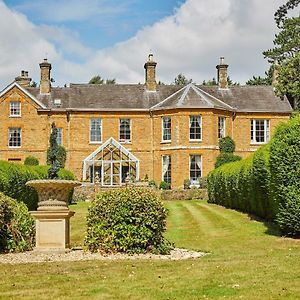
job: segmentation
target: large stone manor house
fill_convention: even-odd
[[[170,183],[173,188],[182,187],[185,179],[190,179],[192,184],[197,184],[199,177],[205,176],[213,169],[216,158],[219,153],[218,139],[225,136],[231,136],[236,143],[236,154],[246,157],[269,140],[275,128],[279,123],[288,119],[292,110],[287,100],[276,97],[272,86],[228,86],[227,77],[227,66],[222,57],[217,68],[218,86],[202,86],[191,84],[185,86],[173,85],[158,85],[156,81],[156,64],[151,53],[145,65],[145,84],[122,84],[108,85],[72,84],[68,87],[51,87],[51,65],[46,59],[39,64],[41,72],[40,84],[39,88],[30,87],[28,72],[24,71],[0,93],[0,131],[2,135],[0,142],[0,159],[20,163],[29,155],[37,157],[41,164],[45,164],[52,122],[58,129],[58,141],[67,151],[66,168],[74,172],[78,179],[107,186],[121,185],[129,174],[136,180],[141,180],[146,177],[158,183],[165,181]]]

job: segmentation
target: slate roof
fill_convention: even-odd
[[[215,108],[229,110],[234,110],[238,112],[263,112],[290,113],[292,109],[286,97],[282,100],[275,96],[272,86],[234,86],[227,89],[219,89],[218,86],[197,86],[190,84],[186,86],[170,85],[157,85],[157,91],[153,92],[146,90],[145,85],[141,84],[92,85],[90,84],[71,84],[70,87],[51,87],[51,95],[39,95],[39,88],[34,88],[30,87],[26,88],[37,100],[41,102],[49,109],[58,109],[54,104],[54,99],[61,99],[61,105],[59,109],[84,110],[92,111],[93,110],[103,111],[150,110],[177,108]]]

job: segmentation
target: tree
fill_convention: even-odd
[[[98,84],[100,85],[105,84],[109,85],[110,84],[116,84],[116,80],[115,78],[113,79],[108,79],[104,80],[100,75],[95,75],[97,76],[92,77],[89,82],[89,84]]]
[[[190,83],[192,83],[193,80],[192,79],[188,79],[181,73],[179,74],[178,74],[176,78],[175,78],[173,83],[176,85],[186,85]]]
[[[102,79],[100,75],[95,75],[97,76],[92,77],[89,82],[89,84],[102,84],[104,83],[104,79]]]
[[[218,84],[215,78],[212,78],[212,80],[207,80],[209,81],[203,80],[202,85],[213,86],[219,85]]]
[[[275,91],[278,96],[283,97],[285,94],[294,108],[299,108],[300,104],[299,96],[300,94],[300,75],[299,63],[300,41],[300,13],[295,17],[290,17],[288,16],[290,12],[299,6],[300,0],[288,0],[286,3],[279,7],[274,16],[276,24],[279,30],[279,33],[275,35],[274,44],[274,48],[263,52],[263,54],[269,61],[278,63],[278,74],[277,83],[275,86]]]
[[[106,80],[105,84],[110,85],[108,84],[112,85],[116,84],[116,79],[115,78],[113,79],[106,79]]]
[[[34,81],[33,80],[30,84],[30,87],[37,87],[37,83]]]
[[[254,76],[246,82],[246,85],[271,85],[272,83],[273,74],[274,68],[274,64],[273,66],[272,64],[267,72],[265,72],[265,77],[257,76],[259,77]]]

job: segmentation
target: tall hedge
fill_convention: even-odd
[[[208,178],[208,193],[210,202],[252,213],[266,219],[275,219],[284,235],[295,236],[300,236],[300,114],[286,123],[280,125],[277,129],[269,144],[263,146],[251,156],[241,161],[227,164],[220,167],[209,173]]]
[[[283,233],[287,235],[300,235],[300,114],[286,124],[281,124],[278,128],[270,144],[270,168],[272,175],[271,181],[274,199],[274,200],[278,206],[278,212],[276,219]]]
[[[23,201],[27,206],[31,210],[35,210],[37,206],[38,198],[37,194],[34,189],[25,185],[26,181],[37,179],[46,179],[48,175],[48,170],[49,166],[27,166],[19,164],[11,163],[4,161],[0,161],[0,192],[3,192],[4,194],[13,198],[20,202]],[[71,180],[74,179],[74,175],[69,171],[61,169],[58,176],[62,179],[67,179]]]
[[[266,145],[249,157],[243,160],[226,164],[210,172],[208,178],[208,188],[209,202],[218,204],[243,211],[252,213],[260,217],[268,219],[274,219],[276,208],[270,197],[270,181],[269,158],[269,147]]]

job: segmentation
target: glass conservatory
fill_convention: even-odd
[[[99,184],[103,186],[118,186],[123,184],[126,180],[135,181],[139,180],[139,160],[123,146],[113,138],[111,138],[102,145],[86,158],[84,159],[83,164],[83,181],[89,181],[95,184]]]

